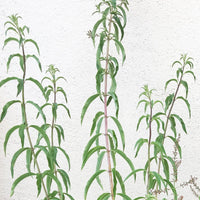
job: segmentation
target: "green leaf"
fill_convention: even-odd
[[[36,125],[31,125],[28,127],[33,128],[39,132],[42,136],[46,142],[47,145],[50,150],[50,142],[48,137],[45,131],[40,127]]]
[[[51,177],[55,182],[58,188],[59,192],[61,196],[61,199],[59,200],[64,200],[63,195],[62,185],[61,184],[57,177],[53,175],[51,171],[49,170],[45,171],[42,175],[44,178],[46,175]]]
[[[28,43],[32,43],[36,48],[39,55],[40,55],[40,52],[39,47],[37,43],[38,42],[33,41],[35,40],[30,39],[26,39],[24,42],[24,44]]]
[[[135,156],[136,158],[138,154],[140,149],[144,143],[148,143],[148,140],[146,139],[140,138],[136,143],[134,148],[135,150],[137,146],[136,154],[135,152]]]
[[[11,193],[10,196],[13,196],[14,192],[15,189],[18,184],[23,180],[28,177],[36,175],[35,173],[26,173],[22,175],[16,179],[12,185],[11,189]]]
[[[63,95],[65,99],[65,100],[67,104],[67,96],[63,88],[59,87],[57,88],[57,92],[61,92]]]
[[[100,170],[96,172],[95,173],[88,181],[85,188],[84,195],[84,200],[86,200],[88,191],[92,183],[96,178],[98,176],[107,170]]]
[[[61,106],[66,110],[69,117],[70,119],[71,117],[71,115],[69,109],[63,104],[58,104],[58,106]]]
[[[115,123],[118,128],[121,138],[123,149],[124,151],[125,147],[125,137],[124,132],[120,123],[118,119],[114,117],[111,116],[111,117]]]
[[[114,39],[116,46],[118,46],[121,51],[122,55],[122,64],[123,64],[126,58],[125,50],[122,44],[122,43],[115,39]]]
[[[24,85],[24,83],[23,79],[18,79],[17,92],[17,96],[20,94],[23,89]]]
[[[68,192],[68,187],[70,187],[70,182],[68,174],[63,170],[61,169],[57,169],[58,173],[61,175],[66,191],[67,194]]]
[[[101,112],[96,113],[95,117],[94,117],[91,129],[90,133],[90,137],[92,135],[94,131],[98,120],[100,116],[104,115],[104,112],[103,112],[99,111]]]
[[[92,145],[96,140],[98,137],[102,135],[103,134],[97,134],[91,138],[87,144],[84,150],[83,156],[83,160],[84,160],[89,150]]]
[[[178,64],[182,66],[182,63],[179,61],[175,61],[174,63],[173,61],[172,67],[176,64]]]
[[[8,31],[13,31],[18,34],[17,30],[16,29],[12,27],[8,27],[5,32],[5,35],[7,35]]]
[[[114,149],[116,150],[112,150],[121,156],[127,163],[133,172],[135,170],[134,166],[132,162],[126,155],[124,152],[118,149]]]
[[[12,158],[11,163],[11,167],[10,167],[12,179],[14,176],[14,169],[15,163],[20,154],[29,149],[30,148],[22,148],[20,149],[16,152],[15,153]]]
[[[181,124],[183,130],[187,135],[187,132],[185,124],[183,120],[180,116],[176,114],[172,114],[171,116],[175,117]]]
[[[136,181],[136,173],[141,171],[145,171],[145,169],[136,169],[138,170],[133,170],[124,180],[124,182],[128,179],[133,175],[134,175]]]
[[[20,60],[22,56],[22,54],[21,56],[18,52],[17,54],[13,54],[9,56],[7,63],[7,72],[9,70],[10,64],[13,58],[15,57],[19,57]],[[22,70],[23,70],[23,69],[22,68]]]
[[[173,93],[171,94],[170,94],[166,97],[165,102],[165,113],[167,111],[172,102],[174,98],[174,93]]]
[[[120,185],[122,193],[123,194],[125,195],[125,193],[126,195],[124,182],[119,172],[116,170],[116,177]]]
[[[105,42],[104,37],[105,39],[105,34],[103,33],[100,34],[100,39],[96,54],[96,64],[97,70],[100,70],[101,68],[101,64],[100,60],[103,49],[103,47]]]
[[[24,147],[24,131],[26,127],[25,123],[24,125],[23,123],[19,128],[19,136],[21,140],[21,146]]]
[[[41,192],[42,178],[42,176],[39,172],[36,176],[36,181],[37,179],[36,183],[38,191],[37,198]]]
[[[96,171],[99,171],[101,167],[105,153],[107,152],[104,151],[102,152],[98,155],[98,156],[96,168]],[[98,175],[96,178],[97,182],[102,189],[103,189],[103,187],[101,183],[101,181]]]
[[[18,82],[19,78],[17,77],[9,77],[1,81],[0,82],[0,87],[7,83],[8,82],[12,80],[17,80]]]
[[[30,81],[33,82],[37,87],[38,85],[38,87],[41,91],[45,99],[45,94],[44,89],[39,81],[31,77],[27,79],[26,80],[26,81]]]
[[[171,129],[174,133],[174,134],[176,138],[177,133],[176,128],[176,123],[174,117],[171,115],[170,114],[169,121],[170,119]]]
[[[32,159],[32,151],[29,147],[29,149],[27,149],[26,154],[26,167],[28,171],[29,173],[30,171],[30,166]]]
[[[176,82],[177,84],[177,80],[175,79],[171,79],[167,81],[165,85],[165,90],[166,90],[169,83],[172,82]]]
[[[116,8],[116,0],[111,0],[111,3],[114,8]]]
[[[32,58],[36,61],[41,72],[42,72],[42,67],[38,57],[34,55],[26,55],[26,59],[31,58]]]
[[[28,101],[25,103],[33,105],[38,111],[41,115],[44,121],[45,124],[46,122],[46,117],[40,106],[32,101]]]
[[[66,158],[68,163],[69,169],[69,171],[71,167],[70,160],[69,156],[64,149],[60,147],[55,147],[58,149],[65,155],[65,159]]]
[[[119,104],[117,95],[113,92],[109,92],[107,93],[111,96],[115,103],[116,113],[116,118],[118,118],[119,108]]]
[[[13,37],[11,37],[7,38],[4,42],[4,44],[3,49],[10,41],[14,41],[18,43],[19,43],[19,40],[18,39]]]
[[[113,15],[113,18],[117,24],[121,32],[121,37],[120,41],[123,39],[124,35],[124,31],[123,27],[119,18],[115,15],[114,17]]]
[[[181,80],[180,84],[181,83],[185,88],[186,92],[186,99],[188,95],[188,85],[186,81]]]
[[[182,159],[182,151],[180,146],[178,142],[177,143],[177,139],[171,136],[166,136],[169,138],[173,141],[176,146],[176,147],[178,150],[180,158]]]
[[[191,74],[193,77],[195,81],[196,79],[196,77],[192,71],[187,71],[183,74]]]
[[[124,200],[131,200],[131,199],[128,195],[121,193],[117,193],[117,195],[123,197]]]
[[[191,110],[190,105],[188,101],[188,100],[181,96],[177,97],[177,99],[180,99],[184,101],[188,109],[190,119],[191,117]]]
[[[99,196],[97,200],[108,200],[110,196],[110,193],[103,193],[103,194]]]
[[[169,167],[168,163],[166,159],[162,158],[162,161],[163,169],[166,179],[169,180],[170,175],[169,171]]]
[[[123,28],[125,28],[127,21],[126,13],[123,7],[119,5],[117,7],[120,9],[123,15],[123,17],[124,23]]]
[[[138,130],[141,122],[141,121],[148,116],[144,115],[140,117],[138,121],[136,130]]]
[[[2,121],[5,117],[10,106],[11,106],[16,103],[21,103],[21,101],[19,100],[13,100],[8,102],[4,105],[3,110],[0,117],[0,122],[2,122]]]
[[[83,120],[83,119],[87,110],[89,106],[99,95],[100,94],[96,94],[94,95],[93,95],[87,99],[87,100],[83,107],[81,115],[81,125]]]
[[[103,149],[105,150],[107,149],[103,146],[97,146],[91,149],[91,150],[86,153],[88,154],[85,154],[85,158],[84,156],[82,164],[81,168],[82,170],[85,165],[87,161],[94,153]]]
[[[95,42],[96,32],[99,26],[103,21],[104,20],[106,19],[103,18],[99,20],[98,20],[94,26],[92,32],[92,38],[94,46],[95,46]]]
[[[174,200],[177,200],[177,194],[176,189],[171,182],[165,179],[163,180],[168,184],[171,189],[171,191],[172,191],[174,196]]]

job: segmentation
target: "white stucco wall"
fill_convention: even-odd
[[[180,170],[180,181],[187,181],[191,175],[198,176],[200,184],[200,173],[199,169],[200,163],[199,149],[200,139],[199,135],[200,125],[200,81],[199,77],[200,55],[200,0],[130,0],[128,19],[124,41],[127,57],[125,64],[121,69],[117,78],[118,86],[117,93],[119,97],[120,105],[119,119],[123,126],[126,136],[126,152],[131,157],[136,168],[144,166],[141,158],[147,156],[140,154],[140,159],[133,159],[134,155],[133,148],[136,141],[139,137],[146,137],[142,131],[136,132],[136,123],[143,109],[136,109],[139,94],[143,85],[148,83],[149,87],[157,89],[155,96],[163,98],[165,82],[175,74],[170,65],[173,61],[179,59],[181,53],[187,53],[194,58],[195,70],[197,77],[196,83],[190,80],[190,88],[189,99],[192,111],[192,117],[189,121],[182,107],[177,108],[186,121],[189,134],[181,136],[181,143],[183,150],[183,158]],[[91,41],[87,36],[87,31],[93,27],[96,17],[91,15],[95,8],[95,1],[87,0],[59,0],[55,1],[51,0],[0,0],[0,46],[3,46],[4,37],[4,29],[3,25],[9,15],[17,13],[23,17],[23,23],[30,27],[30,37],[36,40],[40,47],[41,54],[40,58],[44,68],[49,64],[56,64],[67,80],[63,85],[68,94],[72,119],[62,118],[66,133],[66,140],[64,144],[71,158],[72,168],[69,174],[72,182],[71,194],[78,200],[82,200],[86,181],[95,169],[95,159],[90,160],[83,171],[80,170],[82,153],[89,137],[89,132],[95,108],[95,104],[89,109],[82,127],[80,123],[80,116],[82,107],[86,99],[95,92],[95,51]],[[10,140],[6,158],[3,152],[3,146],[6,130],[18,121],[19,116],[13,107],[8,114],[4,121],[0,125],[0,200],[36,200],[36,191],[35,180],[30,180],[19,185],[16,189],[13,198],[9,197],[12,180],[10,173],[10,161],[14,152],[19,146],[19,140],[14,137]],[[0,109],[9,100],[14,99],[16,94],[15,85],[11,85],[0,88]],[[10,46],[0,53],[0,80],[6,77],[6,60],[8,55],[18,50],[17,46]],[[138,195],[145,193],[145,187],[139,183],[134,184],[133,180],[127,182],[127,192]],[[22,158],[16,164],[16,178],[25,170]],[[29,76],[36,76],[40,77],[38,69],[33,69],[35,63],[31,63],[28,72]],[[101,190],[93,185],[88,195],[88,200],[96,200],[95,191]],[[195,199],[189,190],[183,189],[184,200]],[[40,94],[28,90],[29,96],[40,101]],[[13,63],[9,75],[15,75],[19,71]],[[109,179],[105,176],[105,182]]]

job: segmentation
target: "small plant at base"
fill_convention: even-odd
[[[190,105],[187,99],[188,93],[188,86],[187,82],[183,79],[186,74],[191,74],[195,80],[195,75],[191,70],[193,67],[192,59],[186,55],[182,55],[179,61],[175,61],[172,66],[176,64],[180,65],[176,73],[177,77],[166,82],[165,90],[169,84],[169,83],[173,82],[177,83],[177,87],[174,93],[168,95],[166,98],[164,104],[160,101],[152,101],[151,95],[153,90],[149,90],[147,86],[144,86],[144,92],[139,96],[145,96],[145,99],[140,100],[138,104],[144,103],[145,113],[149,106],[149,114],[141,116],[139,120],[138,119],[137,129],[139,128],[141,121],[146,120],[147,128],[149,132],[149,139],[142,138],[137,141],[135,146],[136,150],[136,157],[144,143],[148,143],[148,158],[144,169],[138,169],[132,172],[127,178],[135,174],[140,171],[143,171],[144,175],[144,182],[147,175],[147,194],[151,195],[155,195],[156,199],[159,193],[165,193],[168,197],[168,192],[169,188],[173,192],[174,200],[177,200],[177,194],[176,189],[174,184],[174,180],[170,180],[170,166],[171,164],[173,172],[174,172],[176,168],[176,164],[173,158],[166,152],[164,144],[165,139],[170,139],[176,146],[179,153],[181,159],[181,148],[178,142],[176,121],[180,122],[183,132],[187,133],[185,124],[183,120],[179,115],[172,113],[175,102],[182,100],[186,105],[189,113],[189,117],[191,116],[191,112]],[[160,103],[162,106],[162,110],[154,114],[153,113],[153,108],[156,103]],[[186,97],[179,96],[179,90],[182,85],[185,89],[186,93]],[[158,167],[158,171],[151,171],[151,164],[153,160]],[[171,129],[174,135],[172,136],[168,133],[167,129],[170,122],[171,126]],[[152,145],[154,146],[154,153],[152,157],[151,155],[150,146]],[[157,132],[155,136],[158,134],[154,142],[152,139],[153,132]],[[152,122],[155,122],[156,130],[152,130]],[[163,174],[161,177],[161,166],[163,170]],[[178,173],[173,173],[174,177]],[[140,197],[144,199],[146,197]]]
[[[126,12],[124,8],[128,9],[128,0],[103,0],[96,6],[97,8],[95,13],[99,13],[101,15],[101,19],[97,21],[89,35],[92,37],[93,43],[99,38],[99,42],[96,55],[96,65],[97,69],[96,80],[96,87],[97,93],[88,98],[82,110],[81,119],[81,124],[89,105],[98,97],[104,106],[104,110],[97,112],[94,118],[90,134],[91,138],[85,148],[83,155],[82,169],[84,167],[88,159],[96,152],[98,157],[96,168],[96,171],[89,180],[85,188],[85,194],[84,199],[86,200],[88,191],[93,181],[96,179],[101,188],[103,188],[99,176],[107,170],[101,169],[103,160],[106,153],[107,157],[108,171],[110,187],[110,192],[101,194],[98,198],[98,200],[103,200],[111,198],[113,200],[118,196],[128,200],[131,198],[126,194],[124,182],[120,173],[117,169],[116,159],[116,155],[120,156],[127,162],[131,169],[131,171],[135,169],[131,161],[124,152],[125,144],[125,138],[123,129],[118,119],[119,105],[118,98],[116,94],[116,88],[117,84],[115,78],[117,74],[119,66],[119,63],[116,57],[110,55],[110,49],[112,44],[116,45],[117,53],[122,52],[122,59],[124,63],[126,57],[124,48],[121,42],[124,36],[124,29],[126,25]],[[120,135],[123,150],[119,149],[117,132],[109,127],[108,123],[113,122],[116,126]],[[115,116],[108,116],[108,107],[112,102],[114,102],[116,109]],[[100,145],[100,137],[105,136],[105,145]],[[117,183],[121,188],[121,193],[117,193]],[[101,129],[103,121],[105,130],[103,132]],[[97,30],[101,29],[102,31],[97,34]],[[105,68],[101,67],[104,61]],[[102,84],[104,84],[104,91],[102,88]],[[96,135],[93,135],[96,128]],[[108,89],[110,84],[110,89]]]
[[[4,47],[11,42],[17,42],[21,51],[21,55],[20,53],[13,54],[9,56],[7,63],[7,70],[9,70],[11,62],[13,58],[18,57],[19,59],[19,64],[22,71],[22,78],[16,77],[9,77],[5,79],[0,82],[0,88],[7,83],[14,80],[18,82],[17,87],[17,96],[21,95],[21,100],[18,99],[7,102],[3,108],[0,118],[0,122],[5,118],[8,111],[12,105],[16,104],[20,104],[21,108],[21,112],[22,120],[21,124],[11,127],[6,134],[4,145],[4,151],[6,154],[7,144],[11,136],[15,131],[19,130],[19,136],[21,143],[21,147],[13,156],[11,163],[11,172],[12,178],[14,175],[14,167],[17,160],[20,155],[24,152],[26,152],[26,161],[27,173],[20,176],[16,179],[12,185],[11,190],[11,196],[12,196],[17,185],[26,178],[31,177],[35,177],[37,186],[38,192],[37,196],[39,196],[43,187],[45,196],[44,200],[56,199],[65,200],[65,193],[63,193],[62,187],[61,183],[55,174],[55,169],[57,150],[54,146],[50,144],[50,140],[46,132],[47,127],[50,126],[46,122],[46,117],[42,109],[38,104],[31,100],[26,100],[25,90],[26,82],[30,82],[37,86],[41,92],[45,100],[47,100],[47,94],[46,92],[38,80],[32,77],[28,78],[26,77],[27,67],[27,59],[32,58],[37,62],[40,71],[42,71],[41,63],[36,55],[26,55],[25,51],[25,47],[27,43],[31,43],[35,46],[38,53],[39,53],[39,48],[37,44],[34,40],[30,39],[26,39],[26,32],[29,33],[29,29],[27,26],[19,27],[19,20],[21,17],[17,15],[13,15],[8,18],[11,19],[4,24],[7,26],[6,33],[11,32],[17,36],[15,37],[8,37],[4,43]],[[27,117],[27,105],[31,105],[37,109],[38,113],[38,117],[41,116],[43,120],[43,124],[41,127],[37,125],[31,124]],[[46,159],[49,167],[50,168],[42,172],[38,160],[41,152],[43,152],[46,157]],[[51,194],[50,192],[50,187],[53,180],[58,187],[58,191],[54,190]],[[35,146],[33,142],[34,140],[31,135],[32,132],[38,132],[38,137]],[[66,175],[63,171],[59,171],[65,185],[66,187]],[[26,138],[29,146],[25,147],[26,143]],[[71,200],[74,199],[69,195],[67,195]],[[55,197],[59,193],[60,198]],[[66,153],[63,149],[62,152]],[[34,170],[31,170],[33,166]],[[46,178],[46,184],[44,183]],[[40,120],[37,121],[41,122]]]

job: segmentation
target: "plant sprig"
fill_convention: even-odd
[[[99,98],[104,106],[104,110],[97,112],[94,118],[90,133],[91,138],[85,148],[83,155],[82,169],[84,167],[88,159],[96,152],[98,157],[97,162],[96,171],[89,180],[85,188],[85,194],[84,199],[86,200],[88,191],[95,178],[102,189],[103,187],[99,176],[107,171],[102,169],[101,170],[104,157],[107,156],[108,171],[110,187],[110,192],[101,194],[98,198],[98,200],[111,198],[113,200],[120,196],[126,199],[131,199],[126,194],[124,181],[121,174],[117,169],[116,156],[118,155],[124,159],[132,170],[135,170],[131,160],[126,155],[124,152],[125,146],[125,135],[122,126],[118,119],[119,109],[119,103],[116,91],[117,83],[115,78],[118,72],[119,66],[119,62],[117,57],[110,54],[113,43],[118,54],[121,53],[122,57],[122,65],[126,58],[125,50],[122,44],[122,40],[124,36],[124,30],[127,21],[126,16],[126,9],[128,9],[128,1],[103,0],[96,6],[97,10],[94,12],[100,14],[101,18],[96,22],[91,33],[91,37],[95,46],[97,41],[99,41],[96,53],[96,66],[97,70],[96,79],[96,89],[97,93],[88,98],[82,110],[81,120],[81,124],[88,108],[93,101]],[[108,114],[108,107],[112,101],[116,108],[114,116]],[[117,130],[109,129],[109,124],[112,123],[116,126]],[[105,144],[100,144],[100,137],[105,136]],[[117,194],[117,183],[121,187],[121,192]],[[121,141],[122,150],[119,148],[119,135]],[[104,132],[102,129],[103,123],[104,121]],[[93,135],[96,129],[96,135]],[[118,136],[117,132],[120,132]]]

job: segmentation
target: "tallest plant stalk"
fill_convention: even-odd
[[[119,107],[118,98],[116,92],[117,85],[116,76],[118,72],[119,66],[118,58],[114,55],[110,56],[110,52],[114,52],[112,46],[116,47],[117,54],[122,53],[122,65],[126,57],[124,48],[121,41],[122,41],[124,34],[124,29],[126,25],[126,13],[125,9],[128,9],[128,2],[125,0],[115,1],[117,0],[103,0],[96,6],[97,9],[95,13],[101,14],[101,19],[97,21],[89,35],[92,39],[95,46],[95,41],[99,42],[96,53],[96,66],[97,70],[96,79],[96,89],[97,93],[88,98],[82,110],[81,119],[82,122],[86,112],[91,103],[98,97],[103,104],[103,111],[97,112],[93,120],[93,121],[90,133],[91,138],[85,148],[83,155],[82,169],[84,167],[88,159],[95,153],[97,153],[97,158],[96,171],[89,180],[85,188],[85,200],[86,200],[88,191],[93,181],[96,180],[100,187],[103,189],[103,185],[100,179],[100,175],[108,170],[109,178],[110,192],[104,193],[99,196],[98,200],[108,199],[115,200],[117,195],[125,198],[129,198],[126,193],[125,188],[125,184],[121,175],[117,168],[116,159],[117,155],[121,156],[128,164],[133,172],[134,167],[131,161],[124,152],[125,146],[125,136],[121,125],[118,119]],[[115,106],[115,114],[109,115],[108,117],[108,106],[113,102]],[[107,170],[101,170],[105,155],[107,155]],[[103,136],[106,140],[102,145],[102,140],[99,139]],[[118,130],[111,129],[112,125],[116,126]],[[120,137],[122,149],[120,151],[119,139]],[[117,192],[117,188],[121,188],[121,192]],[[96,129],[96,133],[93,137],[93,135]],[[101,127],[103,123],[105,127]],[[120,187],[116,187],[118,183]]]
[[[114,200],[113,185],[112,168],[111,163],[110,146],[109,142],[108,127],[108,111],[107,106],[108,86],[108,72],[109,56],[110,40],[108,37],[107,44],[106,60],[105,73],[105,80],[104,97],[104,105],[105,127],[105,135],[106,145],[107,155],[108,169],[110,185],[111,194],[112,200]],[[111,16],[110,14],[109,29],[108,33],[110,36],[111,30],[112,14]]]

